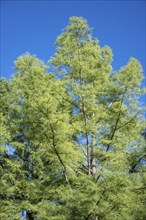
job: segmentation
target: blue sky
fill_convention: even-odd
[[[82,16],[87,19],[90,26],[93,27],[93,36],[99,40],[101,46],[108,45],[112,48],[114,56],[113,66],[115,71],[117,70],[127,63],[131,56],[137,58],[141,63],[145,73],[145,62],[146,58],[145,49],[146,48],[145,41],[146,37],[145,20],[146,17],[145,6],[146,1],[142,0],[127,0],[119,1],[121,0],[107,1],[76,1],[27,1],[7,1],[1,0],[1,76],[9,79],[12,73],[14,73],[14,65],[13,63],[18,57],[26,52],[37,55],[37,57],[47,62],[54,53],[55,51],[55,46],[54,44],[57,36],[61,34],[61,30],[67,25],[70,16]]]

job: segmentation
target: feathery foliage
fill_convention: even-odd
[[[145,210],[146,200],[146,174],[145,170],[146,158],[145,134],[143,113],[143,109],[140,104],[139,98],[143,91],[141,83],[143,77],[141,64],[135,59],[130,57],[129,63],[115,73],[112,68],[112,51],[108,46],[100,47],[98,40],[92,38],[91,29],[83,18],[77,17],[71,17],[68,25],[57,39],[55,56],[51,58],[50,63],[55,69],[48,73],[48,66],[34,56],[27,54],[20,56],[15,62],[16,73],[10,81],[1,79],[1,144],[1,190],[0,194],[1,206],[0,218],[8,220],[21,220],[24,213],[27,220],[126,220],[144,220],[146,216]]]

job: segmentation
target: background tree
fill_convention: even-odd
[[[24,210],[27,220],[37,219],[52,220],[105,220],[128,219],[134,220],[145,219],[145,203],[146,199],[145,192],[146,182],[145,169],[145,145],[143,132],[144,126],[141,108],[138,97],[143,91],[141,90],[142,70],[140,63],[132,57],[127,64],[117,72],[113,71],[111,63],[112,59],[112,50],[107,46],[101,48],[97,40],[92,38],[91,29],[83,18],[77,17],[71,17],[67,27],[57,39],[56,44],[57,48],[55,55],[51,60],[55,73],[49,73],[45,64],[34,56],[26,54],[18,58],[15,63],[16,73],[10,81],[2,80],[1,94],[2,106],[1,114],[2,132],[1,144],[2,148],[1,155],[1,202],[2,210],[0,214],[1,219],[20,219]]]

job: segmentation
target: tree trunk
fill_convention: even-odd
[[[92,135],[92,151],[91,166],[92,176],[95,176],[96,172],[96,157],[95,153],[96,147],[96,137],[94,133]]]

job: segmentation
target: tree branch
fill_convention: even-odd
[[[118,116],[115,123],[114,129],[111,136],[110,140],[113,140],[115,133],[116,132],[118,123],[120,119],[121,112],[121,108],[123,103],[123,99],[121,100],[120,109],[118,113]],[[107,152],[109,150],[110,144],[108,144],[106,151]]]
[[[82,149],[83,152],[86,157],[87,157],[86,153],[83,146],[79,140],[76,136],[76,135],[73,134],[73,136],[76,140]]]
[[[50,127],[52,132],[52,144],[54,151],[60,162],[62,166],[65,179],[67,184],[70,185],[69,182],[67,174],[65,165],[64,165],[63,161],[60,156],[57,150],[55,142],[55,135],[54,130],[51,124],[50,123]],[[48,140],[48,136],[44,133],[44,134],[47,138]]]
[[[146,153],[144,153],[133,165],[129,171],[130,173],[134,173],[134,170],[136,167],[141,161],[145,156],[146,158]]]
[[[118,130],[128,124],[134,119],[136,118],[139,112],[138,111],[134,117],[133,117],[128,121],[124,124],[120,126],[117,128],[115,129]]]

